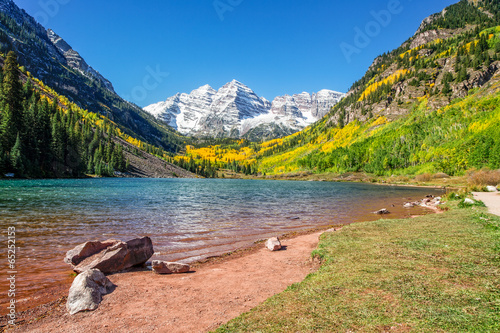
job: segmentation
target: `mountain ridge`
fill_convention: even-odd
[[[103,77],[98,71],[94,69],[61,37],[52,30],[46,29],[33,18],[11,0],[0,0],[0,52],[6,54],[11,50],[16,52],[19,64],[58,93],[66,97],[80,107],[108,117],[118,125],[122,131],[143,141],[163,148],[170,152],[174,152],[181,149],[186,139],[168,127],[158,123],[154,118],[137,106],[125,100],[116,94],[110,81]]]
[[[179,93],[163,101],[144,107],[145,111],[164,121],[184,135],[189,135],[199,137],[229,137],[234,138],[245,137],[259,141],[265,138],[269,139],[294,133],[322,118],[345,94],[325,89],[315,93],[303,93],[291,95],[278,96],[271,102],[264,98],[258,96],[247,86],[235,79],[216,90],[209,85],[205,85],[193,90],[190,94]]]

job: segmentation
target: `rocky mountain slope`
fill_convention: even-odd
[[[317,93],[303,93],[291,96],[287,95],[278,97],[271,103],[264,98],[258,96],[247,86],[233,79],[217,91],[208,85],[203,86],[193,91],[189,94],[184,93],[173,96],[164,101],[145,107],[144,110],[164,121],[183,134],[200,137],[229,137],[234,138],[243,137],[255,140],[268,139],[294,133],[322,118],[345,94],[327,90],[323,90]]]
[[[363,78],[354,83],[344,100],[336,106],[328,116],[326,124],[344,126],[355,120],[366,121],[374,117],[383,116],[394,119],[407,114],[413,104],[423,98],[428,98],[428,105],[434,110],[449,104],[453,99],[465,97],[471,89],[485,86],[500,69],[498,53],[498,29],[491,29],[487,34],[482,30],[500,24],[499,12],[500,6],[498,0],[467,1],[462,0],[458,3],[450,6],[441,12],[424,19],[416,33],[398,48],[375,59]]]
[[[154,118],[137,106],[124,100],[114,92],[112,84],[97,71],[87,64],[83,58],[66,42],[52,30],[47,30],[11,0],[0,0],[0,52],[6,54],[12,50],[16,52],[20,64],[35,77],[39,79],[84,109],[104,115],[108,117],[119,125],[122,131],[143,141],[160,146],[169,151],[175,152],[182,146],[185,139],[166,126],[157,123]]]

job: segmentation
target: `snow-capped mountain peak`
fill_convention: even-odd
[[[325,89],[313,94],[305,92],[299,94],[279,96],[271,103],[264,98],[256,95],[254,91],[244,84],[236,80],[232,80],[216,91],[208,84],[194,90],[189,94],[176,94],[165,101],[147,106],[144,110],[163,120],[183,134],[201,137],[235,137],[250,136],[254,139],[267,138],[290,134],[298,131],[320,119],[342,98],[344,94]],[[251,134],[258,131],[259,135]]]

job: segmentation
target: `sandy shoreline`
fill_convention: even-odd
[[[149,271],[135,271],[111,275],[109,279],[118,286],[114,292],[105,296],[100,306],[96,311],[77,314],[73,316],[68,315],[65,308],[65,295],[52,303],[25,312],[19,317],[21,324],[7,332],[120,332],[124,331],[145,332],[153,331],[164,332],[203,332],[213,329],[259,304],[268,298],[284,290],[290,285],[301,281],[310,273],[317,269],[318,264],[311,259],[311,253],[317,246],[321,232],[316,232],[282,240],[286,249],[278,252],[269,252],[262,243],[257,247],[238,254],[208,261],[194,266],[192,273],[181,275],[157,275]]]

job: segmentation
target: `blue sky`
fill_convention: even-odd
[[[272,100],[275,96],[328,89],[344,92],[365,73],[375,56],[397,47],[415,32],[423,18],[459,0],[373,0],[347,1],[317,0],[149,0],[142,1],[131,0],[14,0],[18,6],[24,9],[47,28],[51,28],[62,37],[85,58],[88,63],[111,81],[120,95],[142,106],[164,100],[178,92],[188,92],[207,83],[217,89],[234,78],[246,84],[259,95]]]

